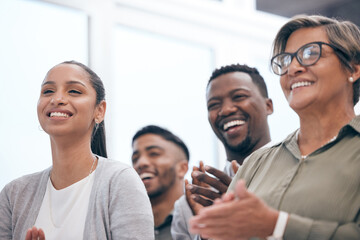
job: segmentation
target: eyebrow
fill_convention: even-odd
[[[233,94],[238,91],[245,91],[249,93],[250,93],[252,89],[244,88],[245,87],[242,87],[234,89],[229,92],[231,94]],[[206,101],[208,102],[214,100],[216,100],[222,97],[214,96],[210,98]]]
[[[70,80],[72,81],[67,81],[66,83],[67,85],[78,84],[83,86],[86,87],[86,85],[79,81],[78,81]],[[47,81],[43,83],[42,86],[56,84],[54,81]]]
[[[144,149],[147,151],[154,149],[158,149],[163,150],[165,149],[161,147],[156,145],[152,145],[148,146]],[[139,151],[137,150],[133,152],[132,155],[132,156],[139,153]]]

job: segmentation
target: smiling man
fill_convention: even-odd
[[[132,142],[133,153],[132,156],[132,164],[142,180],[145,186],[151,202],[154,217],[155,229],[155,240],[172,240],[170,230],[172,219],[172,213],[175,201],[184,194],[184,177],[188,169],[189,153],[188,149],[181,139],[166,129],[153,125],[149,125],[139,130],[134,136]]]
[[[197,214],[203,206],[208,206],[212,204],[214,200],[226,192],[231,179],[237,169],[236,163],[241,166],[246,157],[256,150],[268,144],[271,140],[267,118],[273,111],[272,100],[268,97],[267,88],[263,78],[255,68],[248,67],[247,65],[233,64],[216,69],[211,76],[206,89],[206,97],[208,113],[208,120],[214,132],[218,138],[223,144],[226,152],[227,162],[225,169],[221,171],[209,166],[204,167],[201,165],[192,172],[193,184],[187,184],[186,196],[180,198],[175,205],[173,225],[171,230],[173,239],[180,240],[188,240],[196,237],[189,232],[189,221],[190,217]],[[233,160],[237,160],[232,164],[229,163]],[[211,177],[208,173],[212,174],[215,177]]]

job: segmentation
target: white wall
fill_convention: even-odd
[[[0,125],[0,189],[11,180],[24,174],[39,171],[51,165],[50,147],[47,135],[39,129],[36,113],[36,105],[41,82],[50,67],[65,60],[74,59],[90,65],[103,80],[107,91],[108,111],[106,117],[109,157],[130,164],[131,138],[135,131],[147,124],[157,124],[166,127],[181,137],[190,148],[191,156],[191,164],[197,164],[199,160],[221,168],[225,160],[223,151],[207,122],[205,98],[205,87],[212,70],[225,64],[242,63],[257,67],[265,78],[275,107],[275,113],[269,118],[272,138],[278,142],[298,126],[296,115],[289,109],[280,89],[278,78],[270,72],[268,66],[271,44],[276,32],[286,19],[255,11],[252,4],[243,5],[240,1],[171,0],[57,0],[45,1],[1,0],[0,5],[0,84],[1,88],[0,101],[1,112]]]

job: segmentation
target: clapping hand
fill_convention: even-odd
[[[194,167],[191,175],[193,180],[192,184],[188,184],[186,180],[186,198],[195,216],[198,213],[202,207],[212,205],[215,199],[220,198],[222,194],[226,192],[229,185],[232,179],[224,172],[212,167],[208,166],[204,166],[201,160],[199,167]],[[231,162],[234,173],[238,170],[238,166],[235,160]],[[208,173],[209,173],[215,177],[211,177]]]
[[[248,191],[243,180],[241,180],[236,183],[235,191],[224,194],[221,199],[217,199],[212,206],[205,207],[199,211],[198,215],[191,218],[190,221],[190,231],[195,234],[200,234],[202,238],[209,238],[218,240],[239,239],[247,239],[253,237],[258,237],[263,238],[272,235],[277,219],[279,213],[278,211],[267,206],[262,200],[252,193]]]
[[[42,229],[40,227],[39,229],[34,226],[35,227],[33,227],[29,229],[28,230],[26,234],[25,240],[45,240],[45,235]]]

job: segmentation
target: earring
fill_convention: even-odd
[[[353,83],[354,81],[353,77],[349,77],[348,80],[349,82]]]

